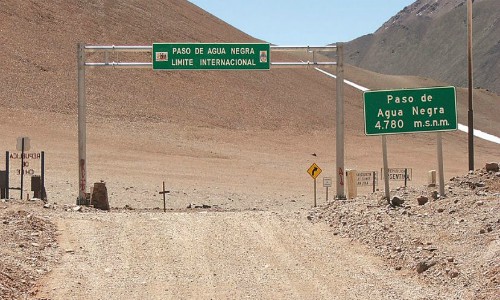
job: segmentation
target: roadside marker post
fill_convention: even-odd
[[[24,185],[23,187],[24,179],[24,152],[30,150],[30,139],[27,137],[18,137],[17,140],[16,150],[21,151],[21,178],[20,197],[21,201],[23,198],[23,193]]]
[[[327,188],[326,189],[326,200],[327,204],[329,200],[328,194],[329,190],[329,187],[332,187],[332,178],[330,177],[324,177],[323,180],[323,187]]]
[[[170,193],[170,191],[166,191],[165,188],[165,182],[163,181],[162,189],[163,190],[158,193],[163,195],[164,212],[166,212],[166,196],[164,196],[168,193]]]
[[[10,156],[10,152],[8,151],[6,151],[6,180],[5,178],[6,183],[5,198],[8,199],[9,199],[9,184],[10,184],[9,180],[10,164],[9,166],[10,161],[9,156]]]
[[[316,179],[322,171],[320,167],[315,163],[313,163],[309,168],[307,171],[307,172],[314,180],[314,207],[318,206],[317,205],[317,194],[316,189],[317,191],[317,186]]]
[[[346,174],[347,192],[347,199],[353,199],[353,198],[357,197],[357,170],[346,170]]]

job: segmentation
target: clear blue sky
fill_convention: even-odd
[[[372,33],[376,30],[386,21],[405,7],[412,4],[415,0],[328,0],[188,0],[191,2],[235,27],[256,38],[278,45],[324,45],[336,42],[346,42],[366,34]]]

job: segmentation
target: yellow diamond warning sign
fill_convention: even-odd
[[[313,163],[307,171],[312,178],[315,179],[317,178],[322,171],[320,167],[315,163]]]

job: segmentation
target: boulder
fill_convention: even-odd
[[[485,168],[487,172],[498,172],[500,170],[499,168],[499,164],[494,162],[489,162],[491,163],[486,163]]]
[[[423,205],[427,203],[429,199],[430,198],[423,196],[421,196],[417,198],[417,201],[419,205]]]
[[[107,190],[105,183],[101,181],[102,182],[94,183],[94,186],[91,198],[91,204],[94,208],[104,210],[110,210],[110,209]]]
[[[402,206],[404,203],[404,199],[400,198],[396,196],[394,196],[391,201],[391,204],[394,206]]]

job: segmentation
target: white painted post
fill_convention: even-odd
[[[79,190],[77,202],[77,205],[82,205],[86,204],[86,187],[87,183],[86,164],[86,110],[85,87],[85,45],[81,43],[78,43],[77,48],[78,74],[78,149],[79,159],[78,163],[79,167]]]
[[[346,177],[348,192],[348,199],[352,199],[356,197],[357,197],[357,171],[355,170],[347,170],[346,173]]]
[[[428,173],[428,187],[435,187],[436,185],[436,170],[430,170]]]

